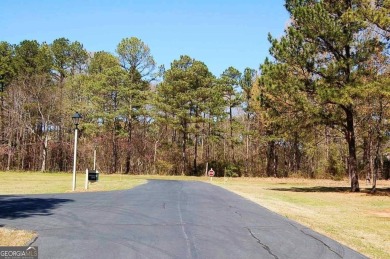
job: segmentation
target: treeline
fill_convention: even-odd
[[[84,115],[79,127],[78,170],[92,166],[92,154],[96,147],[98,169],[107,173],[143,174],[147,173],[201,175],[205,173],[206,165],[213,168],[218,176],[268,176],[287,177],[292,175],[340,178],[350,175],[352,191],[359,190],[358,176],[373,178],[374,187],[377,176],[389,178],[390,163],[389,124],[390,83],[389,76],[390,1],[347,1],[287,0],[285,5],[291,16],[289,25],[280,39],[269,36],[271,58],[264,61],[259,70],[248,68],[241,72],[230,66],[220,75],[214,76],[204,63],[184,55],[173,61],[170,68],[158,67],[148,46],[141,40],[135,37],[123,39],[117,46],[115,54],[102,51],[90,53],[81,44],[62,37],[49,44],[27,39],[14,46],[6,42],[0,42],[0,82],[1,86],[0,137],[0,152],[1,170],[71,171],[72,165],[74,126],[70,117],[77,111]]]

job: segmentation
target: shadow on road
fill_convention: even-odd
[[[48,198],[36,198],[13,196],[0,196],[0,218],[6,219],[10,219],[23,218],[30,217],[36,215],[51,215],[52,210],[57,208],[63,203],[72,202],[74,201],[70,199]]]
[[[307,193],[314,192],[320,192],[325,193],[329,192],[342,193],[349,193],[350,191],[350,187],[331,187],[321,186],[318,186],[314,187],[301,187],[281,188],[272,188],[268,190],[272,190],[276,191],[303,192],[309,192]],[[390,188],[378,188],[376,189],[376,193],[372,194],[371,193],[370,194],[371,188],[361,188],[361,193],[366,193],[371,195],[386,196],[390,196]]]

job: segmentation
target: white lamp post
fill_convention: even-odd
[[[96,170],[96,153],[97,143],[95,140],[94,145],[93,160],[94,158],[93,163],[93,170]]]
[[[72,117],[73,122],[75,126],[75,132],[74,149],[74,153],[73,170],[73,185],[72,190],[75,191],[76,185],[76,167],[77,149],[78,129],[79,121],[82,117],[77,111]]]

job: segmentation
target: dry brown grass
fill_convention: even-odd
[[[234,192],[255,202],[277,213],[292,219],[340,242],[372,258],[390,258],[390,181],[378,181],[378,195],[368,195],[369,190],[365,188],[364,182],[361,182],[362,191],[358,193],[350,193],[348,180],[342,181],[298,179],[278,179],[272,178],[260,179],[246,178],[225,180],[221,179],[214,179],[213,183]]]
[[[17,230],[1,227],[0,228],[0,246],[22,246],[27,245],[37,236],[35,232],[23,230]]]

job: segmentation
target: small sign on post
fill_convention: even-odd
[[[214,177],[215,173],[213,169],[211,168],[208,172],[209,178],[210,176],[210,181],[212,181],[212,177]]]

